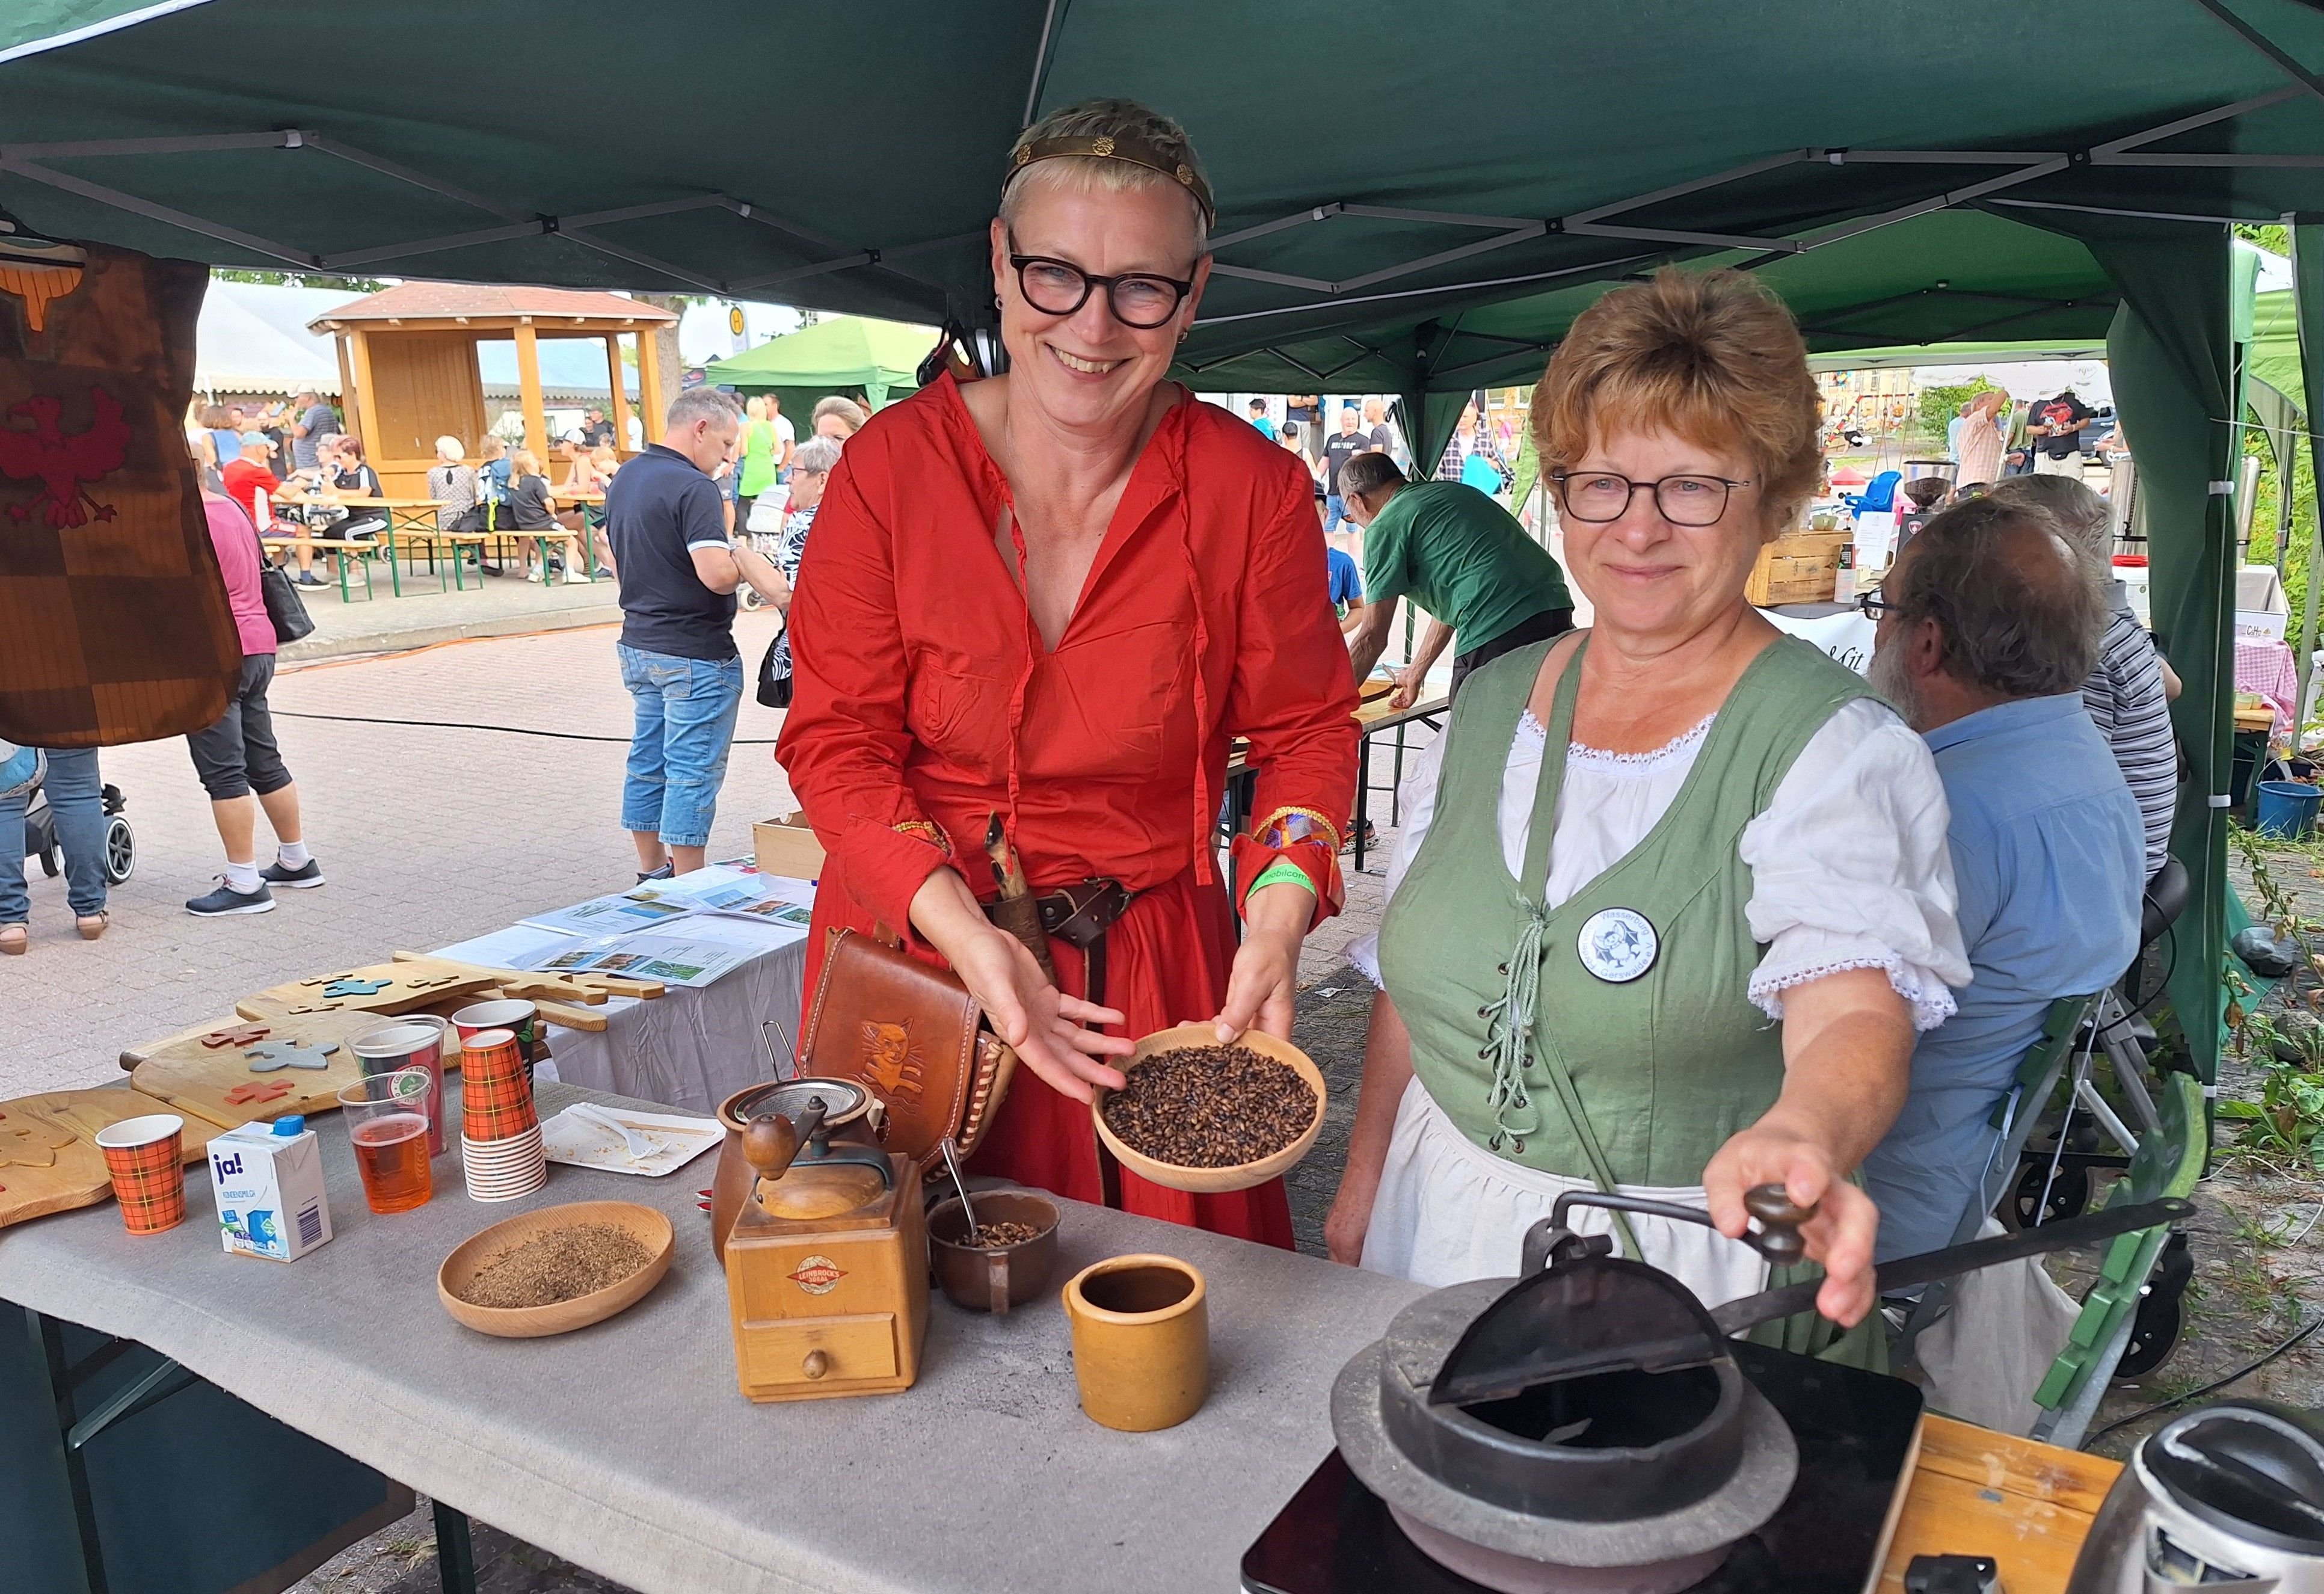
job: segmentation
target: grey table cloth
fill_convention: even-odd
[[[336,1239],[290,1265],[228,1257],[218,1247],[206,1173],[193,1170],[186,1224],[161,1237],[131,1238],[110,1203],[0,1231],[0,1297],[147,1344],[291,1425],[450,1505],[646,1594],[992,1590],[1232,1590],[1242,1551],[1332,1446],[1326,1404],[1332,1377],[1419,1289],[1403,1282],[1176,1226],[1066,1202],[1058,1279],[1106,1255],[1157,1250],[1194,1263],[1208,1278],[1213,1374],[1208,1404],[1185,1425],[1139,1436],[1099,1428],[1078,1411],[1065,1318],[1055,1292],[1001,1319],[966,1313],[936,1296],[918,1385],[903,1394],[757,1405],[737,1392],[724,1274],[714,1261],[695,1193],[710,1183],[710,1156],[659,1181],[554,1166],[545,1191],[516,1202],[484,1206],[463,1193],[456,1155],[436,1160],[437,1195],[415,1212],[379,1218],[365,1210],[343,1121],[319,1119]],[[503,1341],[459,1327],[435,1298],[438,1264],[467,1236],[519,1211],[608,1197],[652,1204],[669,1213],[678,1236],[671,1272],[640,1304],[609,1322],[558,1338]],[[544,1083],[543,1112],[597,1093]]]
[[[608,1019],[604,1032],[590,1032],[550,1025],[549,1037],[557,1077],[567,1083],[707,1115],[737,1089],[774,1077],[768,1048],[790,1069],[783,1037],[799,1040],[806,944],[804,938],[755,956],[710,985],[696,989],[671,987],[662,998],[647,1000],[613,997],[596,1010]]]

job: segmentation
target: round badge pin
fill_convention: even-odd
[[[1640,978],[1651,969],[1658,953],[1658,938],[1651,923],[1641,913],[1624,908],[1609,908],[1591,915],[1582,925],[1577,942],[1577,954],[1585,969],[1598,979],[1611,983],[1626,983]]]

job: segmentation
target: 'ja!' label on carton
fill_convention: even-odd
[[[332,1237],[318,1137],[299,1116],[288,1116],[272,1123],[253,1122],[212,1138],[208,1158],[224,1248],[228,1253],[290,1261],[328,1241]]]

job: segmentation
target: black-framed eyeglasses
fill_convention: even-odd
[[[1876,620],[1899,608],[1896,604],[1881,596],[1877,593],[1867,592],[1855,596],[1852,605],[1855,611]]]
[[[1044,314],[1063,317],[1077,313],[1095,288],[1104,288],[1111,315],[1125,326],[1139,330],[1155,329],[1168,322],[1192,290],[1194,281],[1149,273],[1129,273],[1108,276],[1090,273],[1071,263],[1055,257],[1012,253],[1008,258],[1018,275],[1020,291],[1030,306]]]
[[[1750,482],[1686,474],[1641,483],[1609,472],[1551,472],[1551,480],[1557,484],[1563,513],[1586,523],[1606,523],[1620,519],[1639,490],[1650,491],[1663,517],[1674,525],[1699,528],[1715,524],[1724,516],[1732,489],[1750,485]]]

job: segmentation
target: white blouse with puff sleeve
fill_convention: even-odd
[[[1753,937],[1766,948],[1748,990],[1771,1019],[1781,1019],[1784,990],[1842,970],[1879,967],[1912,1009],[1916,1029],[1932,1028],[1955,1011],[1950,989],[1969,984],[1970,970],[1954,917],[1956,895],[1947,842],[1948,806],[1926,743],[1886,705],[1868,698],[1844,705],[1806,743],[1763,812],[1744,829],[1738,852],[1754,874],[1747,913]],[[1556,807],[1545,902],[1555,908],[1639,843],[1674,800],[1716,716],[1662,748],[1644,754],[1617,754],[1570,743],[1563,786]],[[1499,827],[1507,866],[1514,875],[1522,866],[1545,744],[1545,728],[1527,712],[1511,744],[1499,797]],[[1441,736],[1419,756],[1400,791],[1401,825],[1387,870],[1386,892],[1391,900],[1431,827],[1444,739]],[[1377,936],[1366,936],[1350,947],[1351,961],[1378,984]]]

